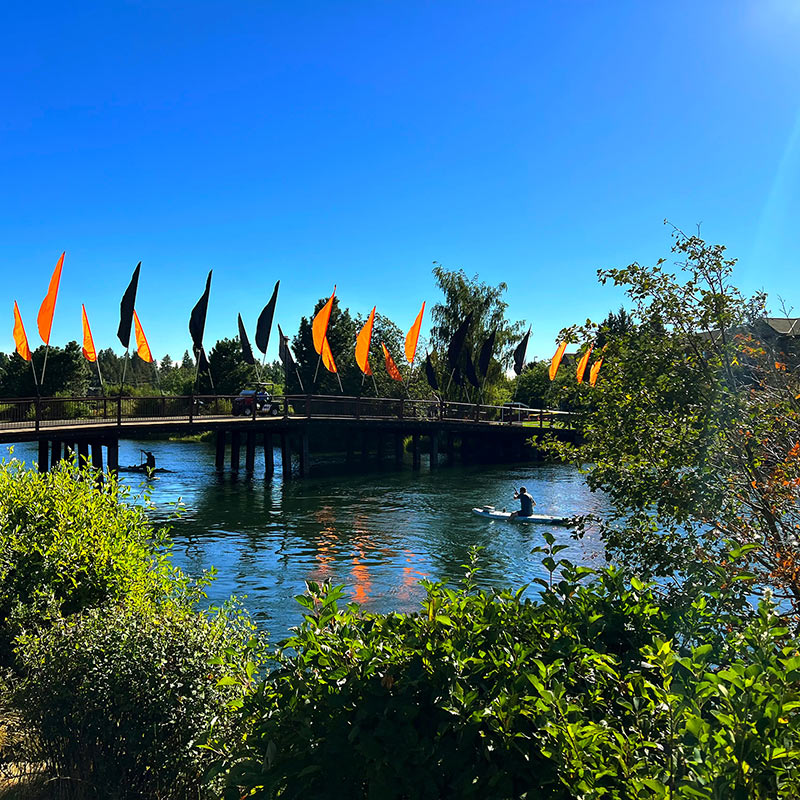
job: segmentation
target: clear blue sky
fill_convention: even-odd
[[[438,300],[429,268],[433,260],[509,286],[510,315],[534,325],[529,354],[550,357],[558,329],[617,307],[621,296],[596,285],[595,269],[666,256],[670,242],[663,218],[726,245],[740,260],[737,282],[748,291],[763,288],[800,309],[796,263],[800,248],[800,5],[794,0],[692,2],[368,1],[105,2],[7,3],[3,13],[0,98],[0,271],[0,349],[10,353],[13,299],[19,302],[32,345],[40,343],[34,321],[57,257],[67,251],[52,340],[58,345],[80,337],[80,304],[85,302],[98,347],[115,347],[119,300],[137,260],[143,262],[137,308],[155,354],[179,357],[189,345],[188,316],[210,267],[214,269],[206,342],[235,334],[238,311],[251,331],[276,279],[282,279],[277,319],[288,333],[337,282],[341,303],[366,315],[373,304],[406,329],[423,301]]]

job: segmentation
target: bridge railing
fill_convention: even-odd
[[[157,396],[18,398],[0,400],[0,429],[37,430],[57,426],[121,425],[126,422],[184,421],[193,422],[205,419],[223,419],[243,414],[252,418],[252,408],[236,402],[237,395],[208,395],[178,396]],[[422,421],[445,420],[485,423],[525,424],[533,427],[568,428],[573,426],[573,414],[567,412],[422,399],[313,395],[289,395],[272,398],[272,405],[256,416],[261,420],[266,413],[285,417],[418,420]]]

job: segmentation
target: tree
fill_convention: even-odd
[[[476,363],[481,347],[492,330],[496,330],[494,357],[490,364],[485,383],[485,390],[504,382],[504,372],[510,366],[514,347],[522,336],[523,322],[509,323],[505,318],[507,303],[502,299],[508,287],[504,282],[494,287],[480,281],[477,275],[470,279],[463,270],[448,270],[438,263],[434,262],[433,274],[444,295],[444,301],[433,306],[430,345],[437,353],[437,370],[440,384],[445,391],[450,383],[450,369],[445,356],[453,334],[471,312],[472,319],[460,360],[463,374],[463,363],[469,354]],[[451,396],[467,399],[467,389],[451,385]]]
[[[652,268],[634,263],[625,268],[599,271],[600,280],[624,287],[633,305],[633,324],[609,336],[592,409],[580,424],[586,442],[569,453],[578,462],[589,465],[586,479],[593,490],[604,490],[613,507],[612,518],[601,526],[609,553],[651,575],[671,575],[694,563],[728,566],[731,579],[751,574],[800,605],[800,504],[800,382],[781,357],[753,336],[754,323],[765,314],[765,295],[745,297],[730,283],[735,261],[727,258],[723,248],[676,231],[673,251],[680,256],[681,278],[665,270],[663,258]],[[597,326],[583,328],[584,339],[595,335]],[[574,339],[576,330],[562,332]]]
[[[208,357],[215,393],[233,395],[253,384],[259,379],[256,367],[245,362],[243,357],[240,343],[238,337],[233,339],[224,338],[217,341],[209,353]],[[210,391],[211,389],[207,374],[203,374],[200,379],[201,391]]]
[[[87,391],[91,374],[77,342],[71,340],[63,349],[51,346],[47,355],[47,364],[44,381],[38,388],[34,379],[30,363],[15,355],[9,358],[0,378],[0,396],[9,397],[34,397],[39,393],[43,396],[65,395],[84,396]],[[40,377],[46,349],[42,344],[32,352],[33,360],[38,376]]]

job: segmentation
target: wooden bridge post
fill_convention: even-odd
[[[110,439],[107,443],[107,468],[109,472],[117,472],[119,465],[119,439]]]
[[[284,480],[289,480],[291,477],[291,444],[289,436],[287,433],[283,432],[281,435],[281,446],[282,468],[282,472]]]
[[[82,467],[86,466],[89,462],[89,442],[85,440],[78,442],[79,466]]]
[[[353,443],[354,431],[346,431],[346,461],[349,465],[353,460],[353,453],[354,447]]]
[[[299,453],[300,457],[299,464],[301,477],[306,477],[310,465],[309,460],[309,439],[308,432],[305,431],[301,434],[300,449]]]
[[[224,470],[224,466],[226,442],[226,431],[221,429],[216,432],[216,442],[215,467],[218,472],[222,472]]]
[[[430,434],[430,469],[435,470],[438,466],[438,431],[435,431]]]
[[[274,474],[274,464],[273,441],[273,437],[271,433],[265,431],[263,444],[265,461],[265,474],[270,477]]]
[[[254,470],[256,439],[256,433],[252,430],[248,430],[246,436],[246,447],[245,468],[248,473],[252,473]]]
[[[399,433],[395,433],[394,439],[395,449],[395,461],[396,465],[403,465],[403,452],[404,438],[403,434],[398,432]]]
[[[413,469],[418,470],[420,467],[420,457],[419,438],[419,434],[415,432],[412,435],[412,465]]]
[[[38,470],[40,473],[44,473],[48,471],[48,444],[47,440],[39,440],[38,445]]]
[[[447,458],[448,464],[453,465],[455,458],[454,435],[452,432],[448,432],[447,437],[447,442],[446,446],[447,452]]]
[[[238,472],[240,464],[240,432],[234,429],[231,433],[231,471]]]
[[[99,440],[93,440],[91,443],[91,461],[92,467],[102,473],[103,469],[102,446],[102,442]]]
[[[367,430],[362,430],[361,435],[361,463],[366,464],[368,460],[369,454],[369,438]]]
[[[377,436],[377,459],[379,464],[383,462],[384,458],[384,450],[385,438],[381,431],[378,431]]]
[[[56,466],[61,459],[61,442],[57,440],[53,440],[51,443],[50,466],[52,468]]]

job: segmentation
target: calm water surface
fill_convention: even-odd
[[[205,443],[120,442],[120,465],[140,463],[140,448],[153,451],[159,466],[172,470],[149,482],[134,474],[123,474],[121,479],[138,493],[147,488],[155,505],[153,519],[171,524],[175,562],[193,577],[214,566],[219,574],[207,593],[217,603],[236,593],[260,625],[280,639],[302,616],[293,598],[304,591],[305,581],[329,579],[345,585],[349,596],[373,612],[417,610],[423,594],[419,579],[458,580],[471,546],[481,546],[479,583],[485,586],[517,588],[545,574],[532,548],[542,543],[542,526],[494,522],[471,515],[472,506],[490,504],[513,511],[519,505],[512,497],[515,486],[525,485],[537,501],[536,512],[560,515],[602,510],[603,498],[588,491],[581,475],[572,467],[552,464],[501,466],[444,466],[431,473],[424,461],[421,471],[374,463],[370,472],[353,472],[312,455],[316,476],[283,484],[280,474],[280,450],[275,450],[276,472],[273,479],[264,480],[263,454],[253,477],[215,474],[213,445]],[[602,546],[594,540],[573,541],[565,528],[550,528],[568,548],[562,555],[579,564],[602,565]],[[30,463],[37,456],[31,445],[17,445],[14,455]],[[178,500],[182,509],[179,517],[173,518]]]

